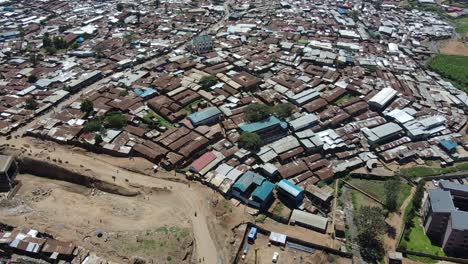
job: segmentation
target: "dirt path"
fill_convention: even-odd
[[[167,202],[163,202],[157,197],[153,198],[149,193],[147,203],[152,204],[154,210],[171,212],[164,215],[166,216],[169,222],[178,223],[181,221],[181,215],[190,222],[196,242],[195,243],[197,255],[200,259],[205,260],[201,263],[218,263],[218,259],[222,259],[223,263],[227,263],[225,254],[220,253],[211,234],[208,222],[214,218],[209,209],[208,204],[209,198],[207,194],[209,194],[207,187],[196,184],[187,184],[182,176],[162,171],[151,175],[152,177],[122,169],[122,168],[135,163],[150,166],[150,163],[146,163],[141,159],[116,158],[104,155],[99,155],[87,152],[85,156],[82,151],[75,151],[73,147],[59,145],[53,142],[43,141],[27,137],[12,139],[7,141],[4,138],[0,139],[0,144],[6,143],[18,149],[22,148],[23,155],[27,155],[38,159],[47,160],[74,170],[83,170],[94,175],[98,179],[114,183],[129,188],[134,188],[134,186],[143,186],[146,188],[167,188],[172,191],[172,195],[168,198]],[[164,180],[159,178],[170,178],[181,182]]]
[[[413,187],[412,186],[410,195],[405,199],[401,206],[399,210],[399,213],[396,213],[392,214],[390,218],[386,221],[389,225],[393,227],[395,231],[395,238],[387,236],[385,238],[385,245],[387,250],[395,251],[397,242],[399,242],[397,240],[399,237],[402,230],[403,222],[404,211],[411,201],[412,198],[417,188]]]

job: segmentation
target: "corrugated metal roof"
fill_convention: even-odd
[[[294,221],[300,223],[301,223],[317,228],[321,230],[326,230],[328,219],[318,215],[316,215],[309,213],[296,209],[294,209],[291,215],[290,220],[290,221]]]
[[[217,116],[221,114],[221,111],[216,107],[209,107],[197,112],[196,112],[188,116],[188,119],[195,125],[203,121]]]
[[[296,197],[303,193],[303,189],[294,184],[288,180],[284,179],[280,181],[277,186],[290,194],[294,197]]]
[[[268,181],[264,181],[261,185],[256,188],[252,194],[252,198],[257,201],[262,202],[263,202],[269,197],[275,186],[274,184]]]
[[[270,116],[264,120],[256,122],[248,123],[239,126],[242,131],[246,132],[250,132],[254,133],[270,127],[281,125],[284,129],[288,126],[276,117],[274,116]]]

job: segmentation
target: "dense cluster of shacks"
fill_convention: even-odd
[[[137,6],[135,1],[58,1],[0,1],[0,135],[4,135],[26,123],[39,114],[49,109],[75,92],[107,75],[161,55],[185,43],[209,25],[219,20],[222,14],[222,8],[203,1],[198,1],[196,5],[179,2],[145,1]],[[54,46],[56,39],[64,42],[52,49],[45,46],[44,37],[48,36]],[[37,105],[33,108],[28,106],[27,98],[33,98]]]
[[[101,263],[106,263],[106,261],[97,257],[93,254],[81,247],[77,246],[70,242],[59,241],[46,234],[38,232],[37,230],[29,228],[14,228],[6,227],[4,228],[0,228],[0,261],[5,260],[4,258],[11,256],[14,263],[67,263],[78,264]]]
[[[27,58],[7,58],[1,72],[4,77],[0,124],[8,128],[33,114],[22,107],[26,97],[32,96],[40,100],[40,110],[52,97],[58,100],[60,95],[82,89],[83,85],[69,85],[82,79],[91,80],[96,75],[110,75],[108,82],[84,93],[79,99],[29,130],[30,135],[70,144],[75,144],[114,155],[144,157],[169,169],[185,169],[213,188],[261,210],[267,210],[275,196],[295,209],[290,220],[324,232],[327,227],[326,215],[334,192],[330,187],[319,184],[357,169],[365,174],[392,175],[385,164],[403,164],[410,161],[439,160],[444,166],[468,158],[462,132],[467,122],[468,96],[424,67],[422,62],[432,51],[425,46],[430,40],[450,37],[454,29],[435,14],[383,5],[379,11],[370,3],[353,4],[348,2],[323,0],[318,2],[262,2],[238,1],[229,5],[228,19],[223,23],[212,23],[212,27],[193,38],[194,33],[220,18],[217,13],[224,8],[207,4],[193,10],[182,4],[162,3],[155,13],[143,11],[138,15],[129,7],[120,12],[105,4],[54,2],[41,2],[34,5],[53,4],[55,12],[64,12],[48,21],[53,25],[73,23],[72,27],[60,34],[81,36],[80,32],[89,28],[94,29],[77,49],[59,57],[46,55],[35,67]],[[290,102],[294,107],[292,115],[284,119],[273,115],[259,122],[246,122],[244,108],[254,103],[273,105]],[[122,129],[105,128],[91,133],[82,129],[92,119],[110,112],[122,113],[128,124]],[[145,68],[136,70],[131,67],[118,72],[119,64],[158,52],[166,48],[176,49]],[[257,152],[239,148],[238,140],[244,131],[261,135],[264,144]],[[49,26],[32,23],[23,27],[26,31],[34,25],[39,29],[27,34],[40,35],[48,29],[54,34],[59,34]],[[92,101],[94,110],[91,117],[79,109],[84,98]],[[2,18],[17,23],[30,16],[20,12]],[[37,74],[40,78],[34,85],[26,84],[26,75]],[[127,32],[138,34],[137,40],[127,43],[122,37]],[[20,39],[3,44],[10,53],[19,54],[13,47]],[[96,45],[103,45],[102,56],[97,55]],[[190,40],[189,46],[177,48],[178,44]],[[218,81],[206,85],[206,76]],[[72,54],[80,51],[92,53],[78,56]],[[108,26],[115,21],[126,26]],[[142,11],[149,7],[149,3],[140,6]]]

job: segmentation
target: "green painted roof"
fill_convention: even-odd
[[[262,184],[265,179],[264,177],[258,174],[251,171],[246,171],[233,186],[233,190],[234,189],[240,192],[244,192],[253,184],[257,185],[257,186]]]
[[[271,116],[261,121],[249,123],[244,124],[240,126],[240,129],[245,132],[250,132],[254,133],[273,126],[281,125],[281,127],[286,128],[287,128],[287,124],[285,122],[281,122],[281,120],[274,116]]]
[[[252,194],[252,198],[256,201],[263,203],[269,196],[275,187],[276,186],[272,183],[268,181],[264,181],[261,185],[256,188]]]

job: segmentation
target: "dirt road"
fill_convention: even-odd
[[[98,155],[91,153],[77,150],[67,146],[61,146],[55,143],[26,137],[8,140],[0,139],[1,144],[7,144],[21,150],[24,155],[57,163],[73,170],[83,170],[93,174],[96,178],[129,188],[137,188],[144,185],[143,192],[147,199],[146,203],[152,208],[160,213],[160,218],[166,218],[163,222],[179,223],[184,219],[189,222],[193,231],[197,256],[205,263],[218,263],[218,259],[223,259],[223,263],[227,263],[226,256],[220,252],[212,236],[209,226],[208,221],[215,219],[209,208],[209,192],[207,187],[196,184],[187,184],[181,174],[174,177],[174,173],[163,172],[153,173],[152,177],[121,169],[136,162],[141,165],[140,169],[150,171],[151,163],[138,158],[131,160],[127,158],[116,158],[104,155]],[[154,188],[168,188],[172,192],[163,199],[159,196],[155,196],[145,191]],[[126,228],[124,223],[122,227],[117,225],[116,229]],[[169,178],[174,180],[169,181],[160,178]],[[105,220],[105,215],[99,215]],[[132,223],[137,226],[142,223]],[[153,221],[158,221],[156,217]]]

